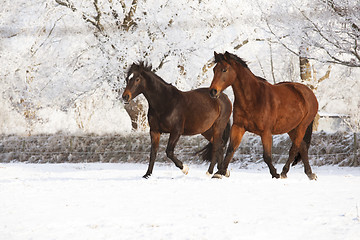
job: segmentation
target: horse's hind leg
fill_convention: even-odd
[[[300,150],[303,146],[303,144],[301,144],[301,147],[296,146],[294,143],[293,143],[289,151],[289,157],[282,170],[281,174],[281,178],[287,178],[287,174],[290,168],[291,163],[295,160],[296,155],[300,153],[303,161],[303,155],[301,155]]]
[[[208,145],[201,151],[204,151],[203,155],[203,159],[211,162],[210,163],[208,170],[206,174],[210,176],[211,175],[212,175],[214,167],[215,167],[216,162],[214,161],[212,161],[213,140],[213,127],[210,128],[210,129],[203,133],[201,134],[209,141]]]
[[[303,133],[302,134],[303,130],[298,128],[293,130],[288,133],[292,141],[292,145],[289,152],[289,157],[286,163],[283,168],[281,175],[281,178],[287,178],[287,174],[290,168],[291,163],[295,160],[295,157],[299,154],[300,154],[302,161],[303,161],[306,175],[308,176],[310,180],[316,180],[316,174],[312,173],[308,158],[308,148],[307,144],[303,141],[303,138],[305,133]]]
[[[303,140],[302,145],[300,152],[304,166],[305,173],[311,181],[312,180],[317,180],[317,177],[315,173],[312,173],[312,170],[309,163],[308,152],[308,147],[307,147],[305,142]],[[303,146],[304,144],[304,148]]]
[[[177,159],[174,153],[174,150],[177,143],[180,137],[180,134],[178,133],[170,133],[170,135],[168,143],[166,150],[166,154],[168,158],[169,158],[174,162],[177,167],[181,169],[184,174],[187,174],[189,169],[189,167],[181,162],[181,161]]]
[[[295,158],[300,152],[300,148],[302,144],[302,142],[303,134],[299,134],[299,128],[297,128],[289,132],[288,133],[288,134],[292,142],[292,145],[289,151],[289,155],[288,159],[283,168],[281,174],[281,178],[287,178],[287,174],[290,168],[291,163],[295,160]]]

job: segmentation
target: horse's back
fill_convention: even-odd
[[[318,103],[316,97],[312,90],[310,88],[303,84],[294,82],[281,82],[274,85],[274,90],[280,92],[280,96],[281,96],[285,98],[290,98],[294,96],[297,97],[298,101],[302,102],[310,108],[310,107],[314,108],[317,113]]]
[[[226,94],[222,93],[220,95],[218,98],[213,98],[210,96],[210,92],[209,88],[199,88],[187,92],[183,92],[187,100],[187,104],[189,108],[200,108],[200,111],[204,110],[205,111],[219,110],[219,106],[221,108],[226,108],[230,107],[231,109],[232,105],[231,102]]]

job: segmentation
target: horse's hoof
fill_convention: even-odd
[[[208,172],[210,171],[208,171],[207,170],[206,174],[209,178],[210,177],[212,176],[213,175]]]
[[[281,173],[280,178],[282,179],[286,179],[287,178],[287,174],[285,173]]]
[[[273,178],[279,179],[280,177],[280,175],[276,173],[277,174],[272,175],[272,179]]]
[[[143,177],[143,178],[147,179],[152,175],[150,174],[145,174]]]
[[[226,172],[225,177],[228,177],[226,178],[230,177],[230,172],[227,168]]]
[[[211,177],[214,179],[222,179],[223,175],[219,174],[220,173],[216,173]]]
[[[315,180],[316,181],[318,179],[316,174],[314,173],[312,173],[308,175],[308,178],[311,180]]]
[[[189,168],[188,166],[184,164],[182,170],[182,171],[186,176],[188,174]]]

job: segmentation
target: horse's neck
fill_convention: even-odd
[[[151,77],[148,75],[146,76],[147,80],[147,90],[143,93],[148,102],[150,107],[157,110],[161,111],[168,107],[167,105],[171,102],[171,98],[173,97],[174,93],[179,91],[174,87],[165,83],[157,77]]]
[[[248,69],[246,68],[242,68],[237,71],[237,78],[234,82],[232,86],[233,88],[235,98],[235,102],[245,107],[253,102],[257,101],[258,96],[257,95],[260,89],[260,85],[258,80],[256,76]]]

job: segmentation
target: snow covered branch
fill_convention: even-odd
[[[359,19],[360,11],[355,10],[360,6],[354,6],[350,3],[340,7],[330,0],[314,1],[311,5],[304,7],[293,3],[288,7],[296,10],[292,12],[294,21],[293,24],[298,26],[289,29],[287,19],[283,18],[274,21],[273,17],[267,13],[263,12],[263,14],[267,27],[271,34],[275,36],[279,43],[292,53],[303,58],[298,50],[300,45],[304,43],[314,49],[313,54],[304,57],[318,61],[328,63],[343,65],[349,67],[360,67],[360,57],[359,53],[360,49],[359,40],[360,33],[358,25],[354,22]],[[278,36],[283,33],[284,29],[288,29],[289,39],[282,39]],[[276,15],[281,16],[286,14],[280,10]],[[314,14],[313,11],[322,12],[319,14]],[[326,54],[318,54],[322,52]]]
[[[55,0],[56,4],[57,2],[58,4],[69,8],[74,12],[77,10],[74,6],[73,3],[72,3],[68,0]]]
[[[134,17],[135,11],[136,13],[137,4],[138,0],[133,0],[131,4],[130,10],[128,12],[125,16],[124,21],[123,19],[122,27],[126,30],[124,31],[128,31],[131,27],[135,25]],[[121,1],[121,5],[122,3],[124,14],[125,12],[125,5],[124,1]]]
[[[94,0],[93,4],[96,11],[97,15],[92,17],[87,16],[87,14],[85,13],[83,13],[83,19],[87,22],[91,23],[94,26],[101,32],[104,30],[103,26],[101,25],[100,20],[102,14],[100,9],[98,5],[98,0]]]

